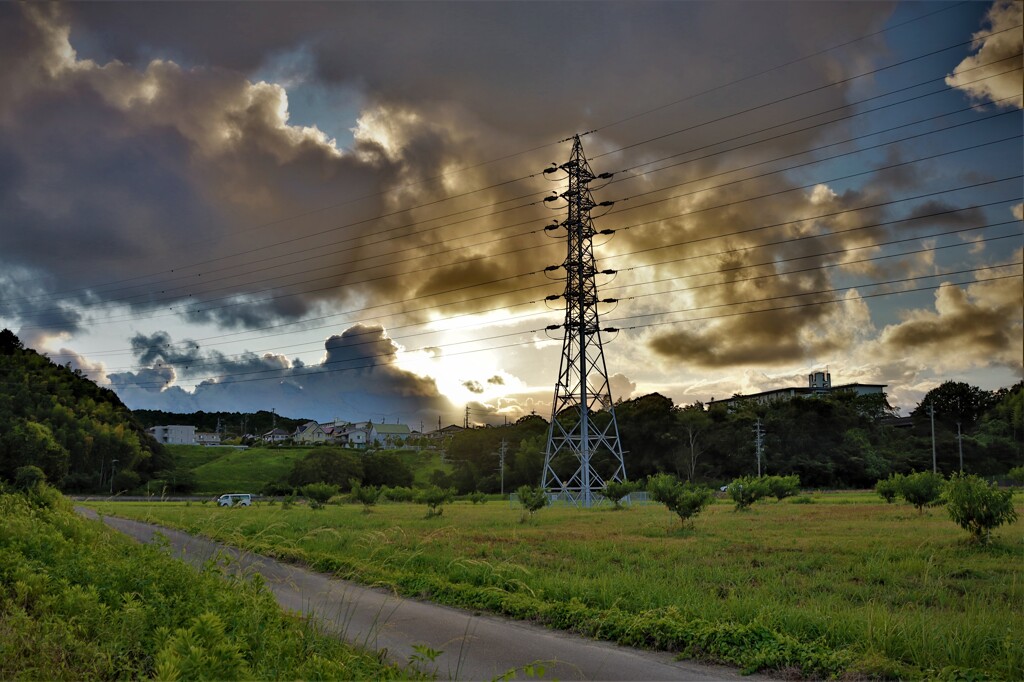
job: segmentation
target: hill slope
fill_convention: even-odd
[[[24,348],[17,336],[5,328],[0,334],[0,478],[11,480],[18,468],[28,465],[39,466],[53,485],[69,491],[95,491],[132,489],[159,471],[172,468],[173,461],[169,453],[151,438],[113,391],[98,386],[76,370],[58,365],[31,349]]]

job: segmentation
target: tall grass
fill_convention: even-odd
[[[293,559],[364,582],[390,585],[401,592],[456,605],[485,609],[631,644],[667,649],[695,657],[729,661],[748,670],[800,670],[806,675],[866,675],[886,677],[985,677],[1024,679],[1024,651],[1017,644],[1024,633],[1024,584],[1021,580],[1022,521],[999,531],[991,548],[973,547],[939,509],[919,515],[906,505],[890,506],[868,493],[842,496],[816,495],[814,505],[760,501],[749,513],[735,513],[723,501],[711,506],[690,529],[679,529],[678,520],[661,507],[636,507],[623,511],[546,508],[529,524],[520,524],[518,512],[503,505],[452,504],[441,519],[423,519],[421,506],[388,503],[369,516],[353,505],[323,509],[265,507],[237,510],[121,503],[104,506],[104,510],[197,531],[251,549]]]
[[[318,633],[312,625],[282,612],[261,582],[227,574],[212,561],[200,572],[171,557],[159,547],[139,545],[100,524],[79,518],[60,496],[44,488],[36,494],[0,494],[0,660],[0,679],[92,680],[97,679],[302,679],[392,679],[406,676],[406,671],[379,663],[377,656],[362,652]]]

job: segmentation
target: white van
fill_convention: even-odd
[[[239,505],[242,506],[251,506],[251,494],[232,493],[221,495],[217,501],[219,506],[227,507]]]

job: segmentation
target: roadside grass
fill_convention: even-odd
[[[506,504],[473,505],[466,501],[447,506],[442,518],[425,519],[422,505],[386,503],[367,516],[358,505],[330,506],[322,510],[263,505],[247,509],[214,509],[167,503],[92,503],[100,511],[186,529],[250,550],[300,562],[357,581],[388,586],[404,594],[448,604],[496,612],[631,645],[676,651],[686,657],[729,662],[749,671],[799,672],[807,677],[960,678],[1024,679],[1024,583],[1021,579],[1024,520],[999,530],[989,548],[972,545],[940,508],[919,515],[909,505],[887,505],[872,493],[813,493],[813,503],[759,502],[748,512],[736,512],[722,499],[710,507],[689,527],[680,529],[678,519],[660,506],[634,506],[625,510],[546,508],[525,525]]]
[[[380,663],[378,655],[358,650],[318,631],[314,625],[280,610],[261,580],[241,577],[212,561],[199,571],[171,557],[162,545],[141,545],[95,521],[82,520],[56,491],[44,489],[31,494],[0,494],[0,656],[0,679],[90,680],[95,679],[401,679],[418,676],[418,672]]]

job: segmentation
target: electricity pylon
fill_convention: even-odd
[[[595,203],[588,185],[592,180],[610,178],[608,173],[597,176],[591,171],[579,138],[576,134],[569,160],[557,167],[546,169],[546,174],[562,169],[568,176],[568,188],[559,196],[568,203],[568,217],[561,226],[567,233],[567,255],[561,266],[565,271],[565,320],[563,325],[552,325],[548,329],[565,329],[559,376],[554,391],[551,420],[546,447],[542,486],[549,494],[559,494],[578,506],[590,507],[597,493],[606,483],[592,465],[595,454],[603,452],[610,456],[612,473],[609,480],[626,481],[626,473],[601,339],[601,331],[616,331],[610,328],[600,329],[598,305],[615,299],[599,300],[595,278],[597,273],[593,252],[594,225],[589,212],[596,206],[610,206],[611,202]],[[555,471],[555,459],[572,454],[578,462],[575,472],[564,481]],[[594,415],[602,410],[606,413],[597,420]]]

